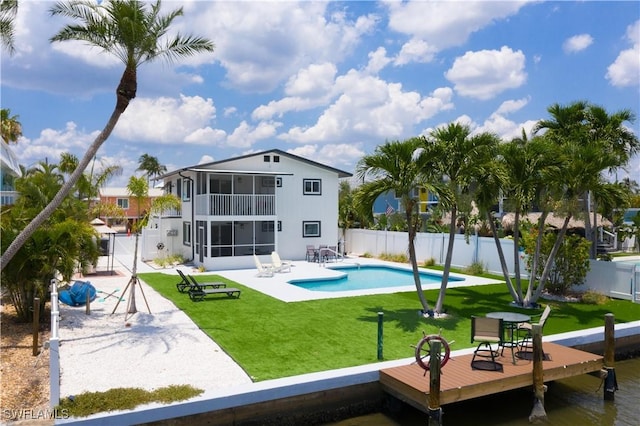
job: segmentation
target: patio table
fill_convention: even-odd
[[[516,337],[516,332],[518,324],[531,321],[531,317],[525,314],[513,312],[491,312],[485,315],[489,318],[502,319],[506,330],[509,332],[509,339],[503,339],[501,346],[510,348],[512,355],[513,364],[516,364],[516,359],[514,349],[518,344]]]

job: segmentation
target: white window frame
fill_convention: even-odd
[[[129,199],[127,198],[117,198],[116,201],[117,206],[125,210],[129,209]]]
[[[303,179],[303,194],[306,195],[322,195],[322,180],[320,179]],[[308,190],[307,185],[311,185],[310,186]],[[315,189],[316,185],[317,183],[317,189],[316,187]]]
[[[312,238],[321,237],[321,221],[302,221],[302,228],[303,238]],[[316,230],[313,229],[315,226]]]

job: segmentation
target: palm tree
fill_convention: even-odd
[[[0,0],[0,43],[8,50],[10,54],[13,54],[15,50],[14,43],[14,19],[17,13],[18,5],[18,0]]]
[[[151,177],[156,177],[167,171],[166,166],[160,164],[159,160],[155,157],[145,153],[139,157],[139,167],[136,169],[139,171],[146,171],[145,175],[147,176],[147,181],[148,183]]]
[[[19,121],[19,116],[15,115],[11,116],[11,110],[4,108],[0,110],[0,128],[1,136],[3,141],[8,144],[13,143],[17,143],[18,139],[22,136],[22,127]]]
[[[472,136],[469,126],[451,122],[449,125],[435,129],[430,135],[426,143],[432,146],[428,155],[435,157],[434,164],[434,170],[440,180],[445,182],[447,197],[440,196],[439,200],[444,206],[449,208],[450,219],[449,228],[449,238],[440,291],[434,312],[442,313],[444,301],[451,265],[458,218],[459,214],[467,217],[471,210],[471,197],[473,190],[477,183],[477,176],[484,174],[486,169],[491,167],[500,141],[498,137],[489,133],[483,133]],[[468,233],[468,226],[464,229]],[[446,199],[450,200],[447,204]]]
[[[160,15],[160,0],[147,9],[147,4],[138,0],[116,0],[100,3],[78,0],[73,0],[67,3],[57,3],[50,11],[52,15],[64,16],[79,22],[67,25],[59,32],[51,38],[52,42],[80,40],[114,55],[124,63],[125,68],[116,91],[116,105],[106,125],[87,150],[83,158],[58,193],[34,220],[30,222],[3,253],[0,262],[0,271],[30,236],[62,202],[80,178],[100,147],[110,135],[120,116],[126,109],[130,101],[135,98],[137,90],[137,69],[141,64],[159,59],[165,59],[170,62],[182,57],[193,55],[199,52],[211,52],[214,47],[212,42],[204,38],[177,34],[166,41],[169,28],[174,19],[184,13],[181,7],[165,15]]]
[[[137,258],[139,242],[139,235],[141,231],[146,225],[151,214],[155,213],[159,213],[168,209],[177,208],[181,205],[181,201],[173,194],[166,194],[153,200],[153,202],[149,202],[149,186],[147,181],[142,177],[131,176],[127,185],[127,189],[130,195],[135,199],[137,212],[137,220],[133,225],[132,229],[135,234],[134,257],[132,271],[132,275],[127,286],[130,287],[129,299],[127,311],[127,314],[135,314],[137,310],[135,298],[135,288],[138,283],[137,272]],[[118,305],[117,303],[112,313],[117,309]]]
[[[97,170],[95,168],[96,157],[92,162],[90,173],[84,173],[77,182],[77,195],[78,199],[87,201],[87,204],[90,209],[92,203],[99,195],[100,188],[104,187],[111,178],[121,175],[123,170],[122,166],[116,165],[111,165],[101,162],[102,167]],[[61,153],[60,170],[65,173],[72,173],[77,167],[79,160],[75,155],[68,153]]]
[[[419,199],[413,195],[416,188],[425,187],[430,190],[437,191],[424,176],[424,172],[432,169],[434,164],[428,164],[432,157],[428,155],[421,155],[414,158],[414,152],[424,144],[423,138],[410,138],[405,141],[392,141],[376,147],[374,153],[363,157],[359,162],[356,168],[357,176],[363,180],[370,178],[359,187],[354,196],[355,204],[371,216],[373,203],[381,195],[388,192],[395,192],[396,197],[400,198],[402,207],[405,213],[408,229],[408,250],[416,288],[423,312],[433,315],[422,290],[414,243],[417,232],[420,228],[420,218],[417,210]]]

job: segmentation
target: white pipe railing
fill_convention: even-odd
[[[60,400],[60,368],[59,345],[60,341],[59,336],[59,323],[60,317],[58,296],[57,287],[57,281],[55,278],[51,280],[51,330],[49,342],[49,366],[50,388],[50,407],[54,407],[58,405]]]

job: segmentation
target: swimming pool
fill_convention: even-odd
[[[312,291],[337,292],[355,290],[365,290],[394,287],[414,286],[413,274],[411,270],[392,267],[384,265],[353,265],[351,266],[344,266],[332,267],[331,269],[344,273],[339,276],[331,278],[312,279],[297,279],[288,281],[287,283]],[[441,283],[441,276],[433,273],[421,271],[420,274],[422,285],[437,284]],[[449,281],[464,281],[464,278],[453,277],[449,277]]]

